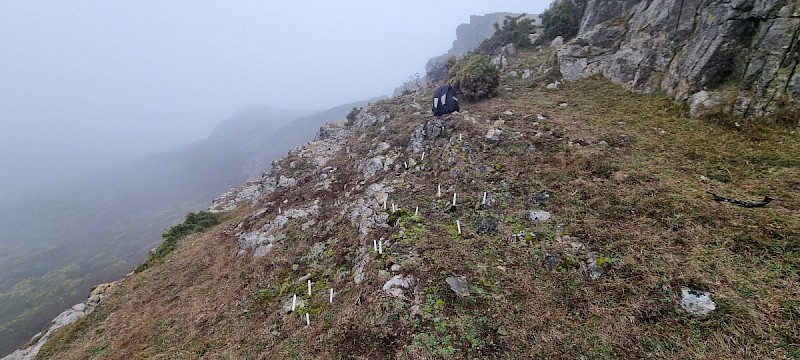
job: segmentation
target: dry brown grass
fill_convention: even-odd
[[[478,120],[473,124],[460,115],[446,116],[448,135],[433,143],[425,162],[428,170],[392,171],[381,174],[399,190],[391,198],[406,210],[420,206],[421,220],[402,219],[397,226],[379,230],[370,236],[389,239],[390,251],[369,261],[366,280],[355,286],[350,272],[359,249],[356,231],[333,204],[350,201],[340,189],[354,189],[360,178],[344,151],[331,163],[339,168],[332,191],[313,191],[313,174],[298,173],[299,187],[272,195],[263,202],[289,200],[282,208],[300,207],[319,198],[324,209],[311,232],[290,221],[284,238],[270,255],[255,262],[236,255],[236,241],[230,230],[255,209],[239,208],[228,223],[182,241],[166,262],[125,280],[95,314],[60,333],[43,352],[57,358],[293,358],[415,359],[422,358],[712,358],[797,358],[800,344],[799,262],[800,144],[796,134],[750,124],[741,128],[686,117],[686,110],[661,95],[633,95],[599,78],[580,81],[546,92],[535,78],[505,80],[515,91],[501,91],[499,97],[463,108]],[[381,105],[393,116],[387,123],[359,131],[346,145],[357,158],[365,157],[381,140],[405,152],[412,127],[429,118],[415,114],[402,98]],[[542,264],[546,253],[570,253],[556,238],[566,233],[605,259],[600,280],[588,280],[577,265],[567,262],[552,271]],[[297,278],[311,272],[320,289],[337,288],[335,305],[327,305],[327,291],[306,298],[314,323],[307,329],[299,314],[284,315],[278,310],[291,293],[305,293]],[[418,299],[394,299],[379,291],[384,281],[376,275],[396,262],[419,279]],[[718,309],[707,318],[690,317],[678,305],[681,285],[710,291]],[[767,207],[752,210],[712,201],[705,191],[756,201],[766,194],[778,199]],[[551,201],[542,208],[554,214],[552,222],[536,225],[524,219],[524,210],[537,208],[534,196],[543,189],[552,193]],[[443,281],[454,274],[468,277],[471,296],[457,297]],[[476,215],[500,221],[495,232],[479,235],[472,221]],[[501,142],[489,144],[483,137],[499,118],[503,120]],[[524,53],[513,66],[523,69],[551,57]],[[497,197],[497,206],[485,209],[478,206],[484,190]],[[326,243],[322,257],[310,257],[310,251],[317,243]],[[460,205],[452,212],[447,201],[456,190]],[[442,184],[446,199],[434,199],[437,184]],[[270,211],[252,226],[274,219],[275,211]],[[464,234],[455,234],[456,219],[461,220]],[[522,229],[532,236],[511,240]],[[284,170],[296,158],[281,161]],[[266,288],[278,295],[260,296]],[[569,145],[581,139],[585,146]],[[535,120],[539,112],[548,119]]]

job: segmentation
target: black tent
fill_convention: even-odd
[[[432,107],[433,115],[439,116],[457,111],[459,111],[459,105],[456,90],[451,86],[446,84],[439,87],[434,91]]]

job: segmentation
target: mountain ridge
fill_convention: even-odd
[[[660,94],[633,94],[589,74],[572,79],[561,52],[583,40],[534,50],[503,47],[501,84],[496,98],[462,106],[464,112],[433,119],[415,99],[430,97],[430,91],[378,101],[350,115],[347,122],[323,125],[312,142],[293,149],[261,177],[220,196],[210,209],[226,218],[219,227],[187,237],[161,262],[118,283],[95,312],[56,333],[42,349],[41,358],[196,356],[271,358],[399,358],[550,357],[554,358],[733,357],[768,358],[798,356],[797,244],[800,221],[796,215],[799,161],[793,155],[800,146],[794,133],[749,123],[721,114],[710,120],[691,119],[685,107]],[[779,200],[760,210],[721,206],[705,195],[710,190],[743,198],[770,196]],[[572,83],[548,84],[554,68]],[[696,312],[695,296],[711,306]],[[593,11],[606,2],[590,1]]]
[[[596,77],[569,83],[556,90],[547,89],[537,76],[526,78],[503,74],[498,97],[462,107],[464,112],[437,118],[424,114],[412,95],[383,100],[366,107],[345,122],[323,125],[314,141],[289,151],[263,178],[248,185],[250,195],[223,198],[215,206],[229,209],[221,225],[178,242],[175,251],[150,268],[122,280],[93,313],[60,331],[42,348],[39,358],[198,356],[245,358],[365,358],[584,357],[772,357],[793,354],[792,296],[774,286],[797,292],[796,249],[791,245],[800,222],[792,210],[800,200],[792,194],[800,166],[792,153],[800,147],[796,135],[770,128],[738,128],[691,118],[666,96],[633,94]],[[704,195],[707,188],[744,197],[766,192],[779,200],[760,210],[721,206]],[[523,51],[509,59],[509,69],[553,66],[553,50]],[[708,294],[718,307],[708,315],[694,315],[684,310],[682,294]],[[730,154],[740,154],[759,166],[750,170]],[[765,250],[767,258],[752,256]]]

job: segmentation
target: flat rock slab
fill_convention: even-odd
[[[682,308],[692,315],[705,316],[714,311],[716,307],[714,302],[710,298],[710,293],[691,289],[684,286],[681,290],[682,298],[680,304]]]
[[[532,221],[537,222],[542,221],[542,222],[550,220],[551,216],[550,212],[539,210],[532,210],[527,213],[527,218]]]
[[[468,287],[469,283],[465,277],[449,277],[444,281],[450,286],[451,290],[460,296],[465,296],[469,294]]]

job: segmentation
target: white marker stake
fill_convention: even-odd
[[[456,222],[458,234],[461,234],[462,233],[461,230],[460,220],[457,220]]]
[[[377,240],[373,240],[374,250],[376,253],[378,250]]]
[[[393,203],[392,206],[392,211],[393,213],[397,211],[396,204]]]
[[[487,192],[484,192],[483,197],[482,204],[485,205],[486,205],[487,196]]]
[[[384,199],[383,206],[384,210],[387,210],[387,204],[388,194]]]
[[[405,169],[408,169],[408,162],[404,162]]]
[[[379,254],[382,254],[382,240],[379,240],[378,245],[378,250]]]
[[[459,137],[459,141],[462,141],[463,140],[462,135],[460,132]]]
[[[310,325],[310,320],[309,313],[304,314],[306,315],[306,322],[308,328]]]
[[[296,304],[297,296],[296,293],[293,297],[291,310],[293,311],[291,312],[294,312],[296,308]]]
[[[329,295],[329,303],[332,303],[333,301],[334,293],[334,289],[332,288],[330,288]]]
[[[452,206],[456,206],[456,193],[453,194]]]
[[[308,281],[308,295],[312,295],[312,283],[310,279]]]
[[[418,216],[419,214],[419,209],[420,208],[416,207],[414,216]]]
[[[280,207],[279,206],[278,213],[281,214],[282,212],[282,211]]]
[[[421,161],[425,161],[424,160],[426,154],[424,151],[421,157]]]
[[[437,197],[440,198],[442,197],[441,187],[440,183],[438,186],[437,193]]]

